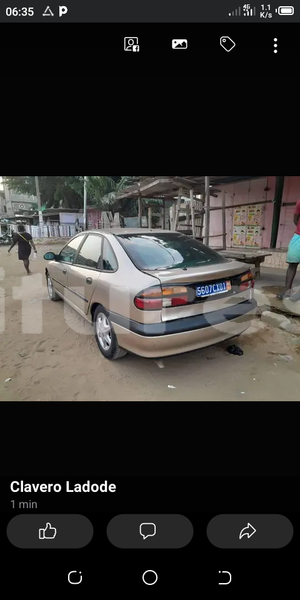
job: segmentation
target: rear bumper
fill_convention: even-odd
[[[112,313],[110,316],[117,336],[119,345],[129,351],[144,357],[151,358],[167,356],[186,352],[208,346],[241,334],[249,327],[251,319],[256,312],[257,304],[254,299],[239,304],[224,310],[167,322],[147,325],[128,320]]]

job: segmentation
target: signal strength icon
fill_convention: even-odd
[[[250,4],[246,4],[242,6],[244,7],[239,7],[234,10],[233,11],[228,13],[230,17],[238,17],[236,16],[242,17],[240,16],[249,17],[256,16],[256,7],[251,7]]]

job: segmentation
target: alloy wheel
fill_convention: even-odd
[[[98,339],[101,346],[104,351],[108,351],[110,349],[112,342],[112,335],[111,326],[108,319],[106,315],[102,313],[98,313],[96,321],[96,334]]]

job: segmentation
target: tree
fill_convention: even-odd
[[[57,208],[61,206],[65,208],[74,208],[83,209],[83,204],[84,176],[39,176],[41,198],[42,204],[47,208]],[[125,201],[122,204],[116,201],[116,193],[135,182],[138,177],[128,176],[88,176],[87,183],[87,187],[88,205],[96,207],[103,210],[108,210],[115,212],[131,203],[131,201]],[[31,195],[36,195],[35,180],[34,176],[5,176],[2,181],[11,189],[19,193]]]
[[[125,207],[134,205],[136,207],[136,200],[131,199],[122,201],[117,200],[116,194],[127,187],[133,184],[137,179],[137,177],[131,176],[90,176],[88,179],[88,195],[89,203],[100,209],[110,211],[113,213],[122,211]]]
[[[46,208],[59,208],[60,202],[64,208],[82,208],[83,188],[83,181],[82,184],[82,190],[80,192],[79,177],[61,176],[39,176],[41,199]],[[36,195],[35,178],[34,176],[5,176],[3,179],[3,183],[8,185],[9,188],[19,193],[31,195]]]

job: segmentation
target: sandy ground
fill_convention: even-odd
[[[40,246],[37,260],[32,263],[33,276],[24,277],[23,266],[14,250],[9,256],[5,247],[0,247],[0,323],[2,316],[1,341],[0,397],[2,401],[209,401],[223,400],[242,401],[299,400],[300,376],[300,338],[283,331],[269,327],[257,333],[240,336],[238,342],[245,354],[241,357],[229,355],[226,351],[227,343],[181,355],[164,359],[162,369],[155,361],[129,355],[118,361],[111,362],[104,359],[97,348],[91,327],[63,302],[53,303],[48,298],[44,278],[45,262],[41,256],[49,248]],[[278,355],[288,355],[290,359],[283,359]]]

